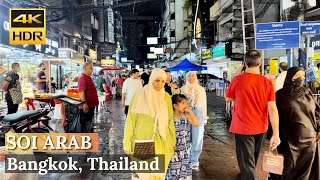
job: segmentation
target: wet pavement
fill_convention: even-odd
[[[235,151],[234,136],[228,132],[229,124],[224,119],[224,115],[225,103],[223,97],[218,97],[213,93],[207,93],[208,105],[208,114],[210,118],[205,128],[205,132],[203,152],[200,157],[200,171],[196,172],[193,172],[193,179],[198,180],[234,180],[239,172]],[[125,118],[121,105],[120,100],[111,100],[109,103],[111,114],[104,113],[104,109],[101,109],[94,119],[94,131],[99,132],[99,150],[98,154],[122,154],[122,143]],[[38,179],[45,180],[49,179],[60,180],[105,180],[120,180],[131,179],[131,174],[125,173],[92,173],[88,174],[66,173],[49,173],[49,174],[35,178],[35,176],[31,179]],[[261,179],[266,179],[266,173],[261,171],[261,162],[259,162],[257,170]],[[60,121],[56,120],[52,120],[56,126],[56,131],[62,131],[62,127]],[[23,174],[18,174],[15,179],[26,179]]]

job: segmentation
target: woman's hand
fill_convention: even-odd
[[[128,155],[132,154],[130,151],[124,150],[124,153]]]
[[[320,142],[320,132],[318,132],[317,137],[317,142]]]
[[[176,150],[176,146],[173,146],[173,149]]]

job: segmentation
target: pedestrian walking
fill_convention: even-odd
[[[165,70],[165,71],[167,75],[166,83],[165,86],[165,90],[168,94],[172,96],[172,95],[181,93],[181,90],[177,84],[173,83],[172,82],[172,76],[170,71],[169,70]]]
[[[117,92],[116,95],[117,97],[120,96],[121,97],[122,92],[122,88],[124,81],[124,76],[119,75],[118,79],[116,81],[117,90],[116,88]]]
[[[124,82],[122,90],[122,98],[121,103],[124,108],[125,108],[124,112],[127,116],[128,113],[130,102],[132,98],[135,93],[143,88],[141,79],[137,79],[139,78],[139,70],[135,69],[134,69],[130,72],[131,76],[131,77]]]
[[[244,61],[245,63],[245,73],[236,76],[231,82],[226,92],[225,98],[227,102],[234,102],[230,132],[235,133],[236,149],[237,158],[240,171],[238,178],[244,180],[258,180],[259,178],[255,170],[261,147],[264,143],[266,132],[268,128],[268,116],[269,114],[273,132],[270,141],[270,148],[273,149],[277,147],[280,143],[278,124],[279,120],[278,117],[278,113],[275,101],[275,93],[271,82],[263,76],[259,74],[259,67],[262,61],[260,52],[255,50],[250,50],[245,55]],[[244,68],[243,66],[239,68],[239,73]]]
[[[5,80],[3,84],[3,90],[6,91],[5,97],[7,104],[8,112],[6,113],[11,114],[16,113],[18,109],[20,103],[22,103],[23,94],[22,94],[20,81],[19,80],[19,75],[17,74],[20,70],[20,65],[17,63],[12,63],[12,71],[7,74]]]
[[[39,93],[43,93],[47,92],[47,84],[49,81],[46,76],[45,72],[44,71],[46,70],[46,66],[43,64],[45,63],[41,63],[39,66],[40,70],[37,75],[37,80],[36,78],[37,85],[37,89],[41,92]]]
[[[275,175],[271,174],[271,179],[292,180],[296,179],[313,180],[320,180],[320,107],[309,88],[304,87],[305,77],[305,71],[299,67],[293,67],[288,70],[283,88],[276,93],[276,103],[278,108],[280,124],[279,123],[280,135],[282,142],[278,147],[278,152],[284,155],[284,170],[282,176]]]
[[[95,81],[99,97],[99,105],[96,109],[96,112],[98,112],[100,107],[105,107],[106,95],[108,95],[109,91],[108,93],[108,87],[106,81],[103,77],[104,75],[104,71],[102,70],[101,69],[98,73],[99,76],[97,77]]]
[[[197,75],[195,72],[190,72],[188,73],[187,74],[187,80],[186,85],[184,85],[181,89],[183,93],[187,96],[188,100],[188,105],[191,106],[194,113],[197,117],[200,123],[201,124],[197,127],[193,126],[191,127],[192,133],[191,131],[192,137],[191,158],[192,169],[195,170],[199,170],[199,158],[202,151],[203,146],[204,128],[204,127],[207,123],[208,118],[207,113],[207,103],[206,92],[204,88],[200,86],[198,82]]]
[[[149,83],[139,91],[135,95],[130,103],[128,115],[126,119],[125,127],[124,131],[123,148],[126,154],[132,154],[137,153],[134,148],[137,140],[148,140],[152,139],[154,141],[155,155],[163,154],[165,159],[164,166],[165,173],[139,173],[133,178],[145,180],[150,179],[164,179],[167,171],[168,165],[174,153],[174,147],[176,143],[176,137],[173,118],[173,113],[172,102],[169,94],[164,91],[164,87],[166,78],[166,74],[164,70],[158,69],[154,69],[151,74]]]
[[[288,64],[284,62],[283,62],[279,64],[279,74],[277,78],[276,79],[275,87],[275,91],[277,91],[283,88],[284,83],[287,73],[288,68]]]
[[[115,83],[116,82],[112,82],[111,90],[112,94],[112,97],[115,98],[116,98],[117,88],[117,87]]]
[[[152,72],[152,67],[151,66],[147,66],[146,71],[147,72],[144,72],[141,76],[142,81],[143,79],[143,86],[146,86],[148,84],[150,76]]]
[[[188,179],[192,179],[191,153],[191,143],[190,124],[195,127],[198,127],[200,124],[198,119],[195,115],[192,110],[188,105],[186,96],[182,94],[177,94],[172,96],[172,101],[174,112],[173,114],[176,133],[176,142],[177,142],[174,154],[169,165],[169,170],[167,174],[167,179],[173,180]]]
[[[83,71],[79,77],[78,82],[78,87],[80,95],[80,100],[86,103],[81,107],[80,108],[80,114],[81,132],[87,133],[91,132],[92,122],[93,116],[94,118],[94,113],[95,107],[99,104],[97,91],[93,81],[90,76],[91,76],[93,71],[93,67],[91,63],[85,63],[83,66]]]

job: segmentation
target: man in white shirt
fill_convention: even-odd
[[[125,110],[124,111],[126,115],[127,115],[129,108],[130,102],[134,94],[139,90],[143,88],[142,83],[143,82],[139,79],[139,71],[136,69],[134,69],[130,72],[131,76],[129,79],[125,80],[123,85],[122,92],[122,99],[121,103],[124,108],[125,106]]]
[[[275,89],[275,91],[277,91],[283,88],[283,85],[287,74],[288,64],[284,62],[283,62],[279,64],[279,74],[276,80]]]

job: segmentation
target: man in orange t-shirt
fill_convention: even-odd
[[[275,92],[272,83],[266,78],[259,74],[259,68],[261,64],[261,55],[259,51],[251,50],[245,54],[245,73],[236,76],[231,82],[226,92],[225,98],[227,102],[235,101],[234,102],[230,132],[235,133],[236,151],[240,173],[239,177],[243,180],[248,180],[259,179],[259,178],[255,170],[261,147],[264,143],[266,132],[268,128],[268,117],[269,115],[273,131],[273,135],[270,141],[270,148],[273,149],[277,147],[280,143],[279,132],[279,126],[278,128],[279,120],[278,113],[275,101]]]

